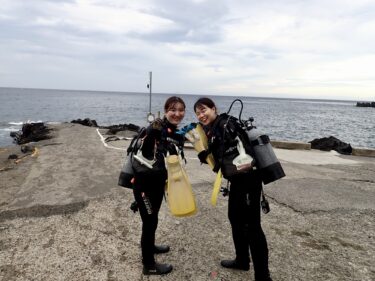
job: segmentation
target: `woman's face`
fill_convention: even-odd
[[[166,119],[172,124],[174,125],[178,125],[182,120],[184,117],[185,113],[185,109],[182,103],[177,102],[170,108],[168,110],[165,114]]]
[[[211,108],[206,106],[207,105],[201,105],[196,108],[195,113],[199,122],[203,124],[204,125],[208,125],[212,123],[216,118],[217,116],[216,109],[215,107]]]

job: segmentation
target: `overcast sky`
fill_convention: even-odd
[[[357,0],[289,0],[254,1],[250,0],[154,0],[138,0],[134,1],[110,0],[0,0],[0,87],[18,87],[147,92],[148,72],[153,71],[153,92],[206,95],[213,94],[277,97],[321,98],[360,100],[375,100],[375,1]]]

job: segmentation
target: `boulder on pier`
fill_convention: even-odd
[[[341,154],[345,154],[348,155],[352,153],[352,148],[350,144],[343,142],[340,140],[332,136],[328,137],[326,137],[318,139],[314,139],[308,143],[311,143],[311,148],[313,149],[317,149],[321,150],[326,151],[334,150]]]

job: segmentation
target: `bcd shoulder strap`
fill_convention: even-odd
[[[131,141],[131,142],[128,148],[127,149],[127,155],[131,154],[132,153],[136,153],[141,146],[141,142],[142,138],[144,138],[146,134],[146,128],[144,127],[142,127],[139,131],[137,135],[135,135]]]

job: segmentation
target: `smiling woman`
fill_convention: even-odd
[[[215,165],[213,171],[224,176],[230,184],[229,192],[228,215],[232,229],[232,233],[235,250],[235,258],[230,260],[221,260],[221,267],[249,271],[250,255],[251,256],[254,268],[255,280],[260,281],[272,281],[269,270],[268,263],[268,248],[266,238],[261,226],[261,217],[260,213],[261,205],[262,181],[266,183],[260,169],[253,169],[254,165],[259,165],[259,161],[255,156],[255,149],[249,149],[246,153],[241,142],[250,144],[250,140],[238,124],[233,117],[225,113],[218,115],[215,103],[209,98],[199,98],[194,105],[194,110],[198,119],[206,128],[206,132],[209,144],[207,149],[200,152],[198,157],[202,163],[207,163],[206,158],[211,152],[215,161]],[[268,203],[263,199],[264,205],[267,213],[269,210]]]
[[[199,121],[200,122],[204,125],[207,126],[207,125],[212,123],[217,117],[217,109],[215,105],[210,98],[201,98],[199,103],[194,104],[194,109],[197,117]]]
[[[155,244],[155,234],[158,223],[158,216],[164,193],[167,177],[168,179],[168,191],[172,181],[170,168],[167,173],[166,164],[170,164],[170,157],[177,159],[183,156],[184,135],[177,133],[177,127],[185,116],[185,103],[181,98],[174,96],[167,99],[164,106],[165,114],[163,120],[157,119],[147,127],[145,135],[142,139],[142,143],[134,158],[132,165],[134,171],[133,186],[133,192],[139,211],[142,221],[142,228],[141,245],[143,269],[143,273],[147,275],[160,275],[169,273],[174,268],[169,264],[163,264],[155,262],[154,253],[165,253],[169,251],[169,246],[159,246]],[[171,199],[168,200],[171,207]],[[180,178],[178,182],[183,182]],[[196,207],[192,205],[193,209]]]
[[[184,117],[185,113],[185,107],[186,107],[184,102],[181,98],[177,97],[174,96],[167,99],[167,100],[164,107],[166,119],[172,124],[177,126],[181,122]]]

